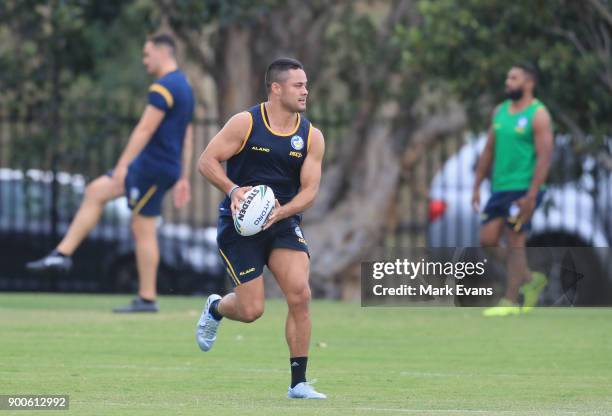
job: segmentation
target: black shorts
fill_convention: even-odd
[[[129,207],[133,214],[138,214],[152,217],[161,215],[163,198],[168,190],[173,187],[177,180],[176,177],[164,174],[160,172],[145,172],[130,165],[124,182],[126,195]],[[114,171],[110,170],[106,174],[111,177]]]
[[[219,217],[217,232],[217,242],[221,256],[234,286],[247,282],[261,275],[273,249],[278,248],[285,248],[304,252],[309,255],[307,243],[302,232],[299,219],[295,216],[277,222],[270,228],[255,235],[246,237],[238,234],[235,230],[232,217],[224,215]]]
[[[515,216],[518,213],[510,212],[513,204],[527,194],[527,190],[520,190],[518,191],[500,191],[492,193],[485,207],[481,217],[482,225],[496,218],[505,218],[506,226],[516,231],[525,232],[531,230],[531,219],[518,227]],[[536,209],[540,204],[544,194],[542,190],[538,192],[536,199]]]

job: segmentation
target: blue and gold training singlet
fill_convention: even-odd
[[[182,153],[185,135],[188,125],[192,122],[195,104],[192,90],[186,77],[182,71],[176,70],[161,77],[152,84],[149,90],[149,104],[164,112],[164,118],[144,148],[132,163],[136,169],[146,172],[150,172],[156,175],[162,174],[176,179],[180,177],[182,165]]]
[[[299,191],[300,185],[300,172],[309,148],[311,131],[312,127],[310,121],[298,114],[298,121],[293,131],[287,134],[281,134],[273,131],[268,120],[264,102],[247,110],[251,117],[251,126],[239,151],[227,161],[227,177],[240,187],[264,184],[270,186],[281,205],[287,204]],[[227,196],[221,203],[219,208],[221,216],[231,216],[230,201]]]

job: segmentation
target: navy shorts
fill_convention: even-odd
[[[133,214],[139,214],[145,216],[157,216],[161,215],[163,197],[168,190],[173,187],[176,182],[177,178],[173,176],[169,176],[159,172],[145,172],[130,166],[127,173],[124,184],[128,205]],[[112,170],[106,173],[111,177],[113,173]]]
[[[506,218],[506,225],[513,230],[523,232],[531,230],[531,220],[521,225],[519,230],[515,230],[517,223],[516,217],[518,213],[518,206],[513,207],[513,204],[527,193],[527,190],[522,190],[518,191],[505,191],[493,192],[486,205],[482,214],[482,225],[496,218]],[[539,191],[536,198],[536,208],[540,205],[545,191]]]
[[[299,219],[295,216],[279,221],[266,230],[252,236],[241,236],[235,231],[232,216],[223,215],[219,217],[217,232],[217,240],[219,251],[228,273],[234,286],[247,282],[261,275],[273,249],[278,248],[285,248],[304,252],[309,255],[307,243],[302,232]]]

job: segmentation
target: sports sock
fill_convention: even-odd
[[[62,257],[70,257],[62,253],[56,249],[52,251],[51,255],[56,255]]]
[[[295,387],[298,384],[306,381],[306,373],[307,363],[308,357],[296,357],[290,358],[291,374],[291,388]]]
[[[152,300],[144,298],[141,296],[139,296],[139,299],[145,303],[148,304],[156,303],[155,302],[154,298],[153,300]]]
[[[212,315],[214,319],[218,321],[222,319],[224,317],[219,313],[218,309],[218,305],[220,301],[221,300],[217,300],[213,302],[212,302],[209,309],[210,314]]]

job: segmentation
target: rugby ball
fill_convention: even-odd
[[[272,189],[264,184],[255,186],[245,194],[245,200],[233,215],[235,229],[241,236],[251,236],[256,234],[262,230],[262,228],[275,205],[275,197]]]

